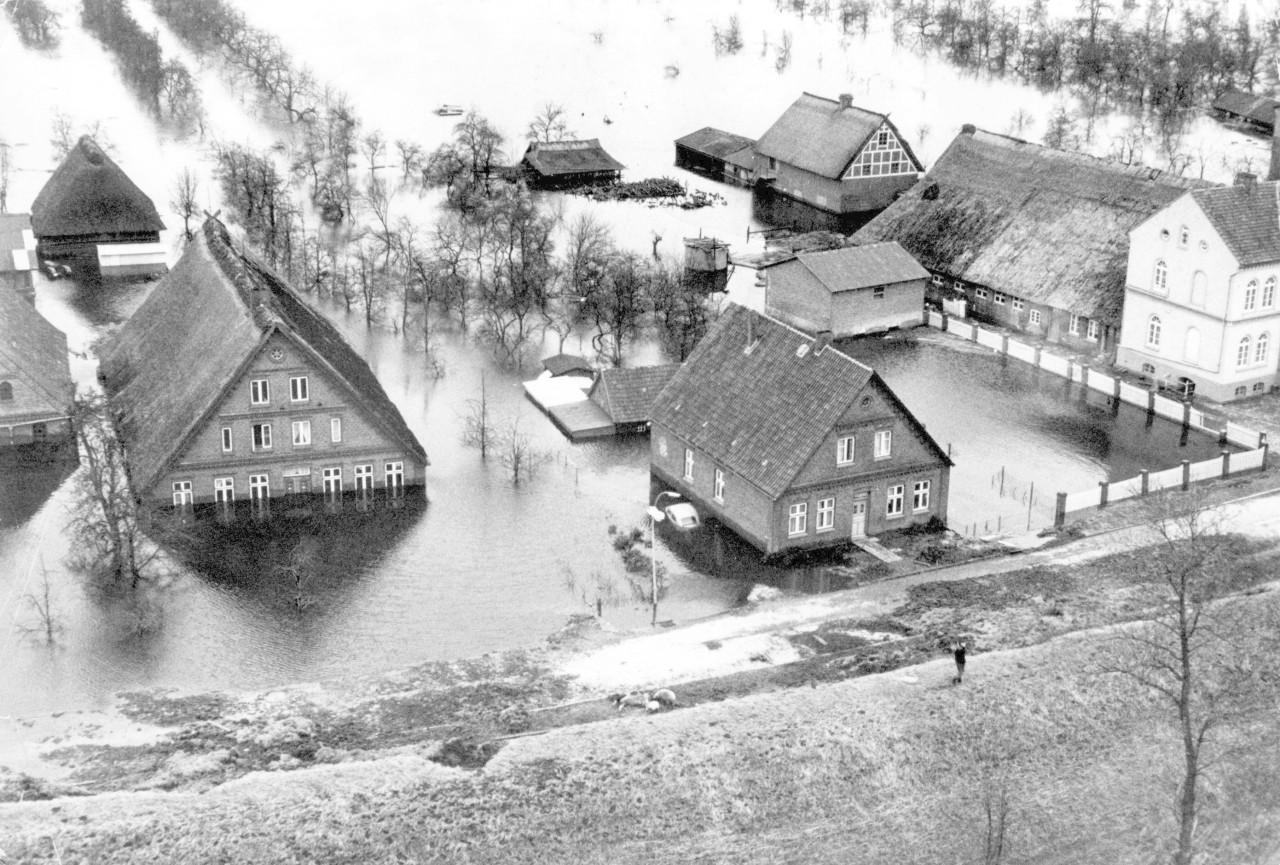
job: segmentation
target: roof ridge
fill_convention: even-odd
[[[818,343],[817,336],[811,336],[785,322],[763,313],[758,312],[740,304],[736,304],[742,308],[790,331],[808,342],[811,346]],[[840,357],[857,367],[870,373],[874,373],[874,369],[842,352],[828,341],[822,348],[814,352],[814,356],[822,356],[829,348]]]

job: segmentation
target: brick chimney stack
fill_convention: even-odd
[[[1247,172],[1237,172],[1235,175],[1234,186],[1246,193],[1251,193],[1256,189],[1257,177],[1255,174]]]
[[[840,109],[848,109],[852,107],[852,93],[842,93],[839,97]]]
[[[1271,142],[1271,155],[1269,168],[1267,176],[1268,181],[1280,180],[1280,141],[1277,137],[1280,131],[1280,104],[1277,104],[1273,118],[1273,130]]]

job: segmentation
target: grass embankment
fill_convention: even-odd
[[[1162,859],[1174,832],[1171,808],[1180,765],[1176,739],[1166,714],[1123,677],[1100,672],[1113,630],[1059,632],[1137,617],[1157,595],[1134,577],[1153,551],[1139,551],[1071,568],[1034,569],[962,584],[917,585],[894,619],[972,635],[982,649],[1033,644],[1025,649],[977,652],[962,687],[950,686],[951,664],[944,659],[886,674],[824,681],[666,713],[550,730],[542,736],[513,740],[481,771],[445,768],[426,761],[431,748],[403,751],[394,759],[248,777],[202,796],[177,792],[137,802],[96,797],[0,809],[0,848],[17,861],[168,862],[782,862],[978,862],[988,837],[987,808],[1007,801],[1005,862],[1145,863]],[[1206,862],[1260,862],[1280,844],[1280,729],[1271,715],[1251,727],[1222,734],[1219,766],[1205,787],[1201,835]],[[1241,589],[1275,574],[1275,560],[1246,545],[1232,571]],[[1280,591],[1232,600],[1262,622],[1280,607]],[[1280,706],[1280,659],[1269,652],[1259,660],[1273,668],[1260,678],[1273,711]],[[819,653],[809,663],[833,666]]]

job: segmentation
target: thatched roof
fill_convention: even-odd
[[[651,419],[776,499],[786,491],[832,429],[843,419],[862,393],[873,389],[897,406],[941,462],[951,464],[944,453],[873,370],[828,345],[819,349],[814,339],[774,319],[734,304],[720,317],[655,401]]]
[[[322,315],[310,307],[277,275],[256,260],[235,249],[223,224],[209,218],[178,262],[101,354],[100,370],[117,411],[120,432],[127,445],[138,490],[148,490],[179,456],[272,335],[278,332],[293,343],[346,394],[366,419],[424,463],[427,455],[365,362]]]
[[[803,267],[830,291],[834,293],[929,278],[930,274],[896,242],[890,241],[813,252],[798,252],[791,258],[765,264],[766,268],[796,262],[795,266]]]
[[[34,250],[27,247],[25,234],[31,230],[31,218],[29,214],[0,214],[0,273],[33,270],[36,266]]]
[[[604,408],[615,423],[620,424],[647,422],[651,419],[654,400],[683,364],[675,363],[654,366],[603,370],[593,385],[588,395],[591,400]]]
[[[599,172],[620,171],[626,167],[609,155],[600,144],[598,138],[579,141],[565,141],[545,143],[531,142],[522,160],[544,177]]]
[[[16,369],[49,406],[69,415],[75,386],[70,375],[66,336],[41,316],[29,302],[13,290],[0,287],[0,354],[6,367]]]
[[[1269,127],[1274,126],[1276,109],[1280,102],[1271,98],[1247,93],[1233,89],[1228,89],[1217,98],[1212,105],[1213,109],[1244,117],[1258,124]]]
[[[720,159],[726,159],[734,153],[750,147],[755,143],[752,139],[710,127],[704,128],[675,140],[676,145]]]
[[[1253,182],[1231,186],[1194,190],[1191,195],[1243,268],[1280,261],[1280,182]]]
[[[923,178],[854,236],[856,244],[895,240],[929,270],[1118,326],[1124,296],[1129,230],[1191,188],[1208,187],[1208,183],[1175,177],[1155,169],[1112,163],[1081,154],[1056,150],[966,126]]]
[[[922,170],[919,161],[910,150],[908,144],[885,115],[807,93],[803,93],[760,138],[755,147],[757,153],[832,179],[840,178],[872,134],[884,123],[891,128],[917,168]]]
[[[165,228],[153,203],[90,137],[84,135],[50,177],[35,199],[32,208],[32,221],[35,235],[40,238],[86,236],[105,234],[125,234],[158,233]]]

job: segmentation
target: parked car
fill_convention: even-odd
[[[678,502],[667,506],[664,510],[667,517],[674,526],[681,530],[689,530],[697,527],[701,524],[699,516],[694,506],[686,502]]]

